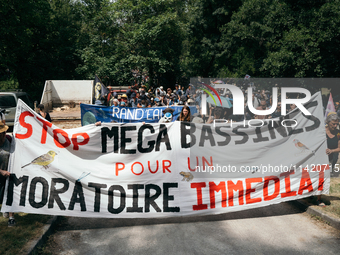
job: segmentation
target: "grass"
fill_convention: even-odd
[[[16,227],[7,227],[8,218],[0,217],[0,238],[1,242],[0,249],[0,254],[7,255],[18,254],[21,249],[25,246],[27,242],[41,235],[43,225],[53,216],[47,215],[41,215],[22,213],[15,213]]]
[[[335,217],[340,218],[340,178],[331,178],[330,185],[330,191],[329,195],[322,195],[322,198],[323,202],[327,205],[324,207],[318,207],[318,208],[327,213]],[[305,199],[304,199],[308,204],[312,205],[316,205],[317,200],[317,196],[313,196]]]
[[[340,218],[340,178],[331,178],[330,194],[327,196],[323,196],[322,198],[327,206],[326,207],[322,207],[322,211],[323,210],[336,216]]]

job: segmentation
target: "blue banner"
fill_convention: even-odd
[[[81,104],[81,120],[82,126],[95,123],[99,121],[104,122],[130,123],[142,122],[149,123],[156,123],[162,118],[163,114],[163,110],[167,108],[167,107],[136,108],[130,107],[108,107],[99,105]],[[183,106],[172,106],[168,108],[174,109],[173,116],[173,121],[175,121],[179,116]],[[191,114],[193,114],[197,111],[195,107],[190,107],[191,111]]]

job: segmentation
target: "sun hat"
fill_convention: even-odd
[[[173,114],[174,110],[174,109],[167,107],[169,108],[164,109],[163,112],[164,114],[168,112],[172,114]]]
[[[9,127],[6,125],[1,121],[0,122],[0,133],[2,133],[7,131]]]

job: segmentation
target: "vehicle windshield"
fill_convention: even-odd
[[[0,106],[1,108],[5,108],[16,107],[16,102],[15,98],[11,95],[0,95]]]
[[[17,99],[20,99],[25,102],[25,103],[31,107],[29,99],[28,99],[27,95],[22,95],[17,97],[19,98]]]

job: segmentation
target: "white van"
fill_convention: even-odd
[[[28,95],[26,92],[18,91],[0,91],[0,110],[5,110],[4,115],[5,113],[6,125],[11,126],[13,126],[15,117],[17,103],[19,98],[20,99],[33,109],[33,104]]]

